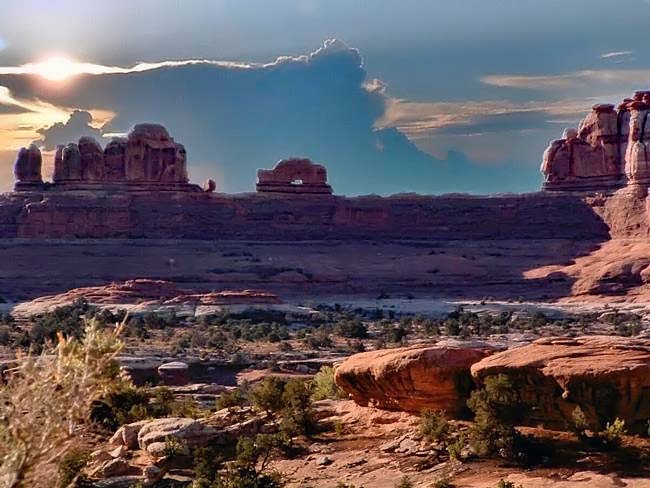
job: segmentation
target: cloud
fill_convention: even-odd
[[[432,156],[413,143],[400,128],[429,122],[417,121],[412,112],[418,105],[400,105],[411,111],[408,120],[397,120],[395,124],[376,125],[393,103],[383,82],[368,79],[360,53],[341,42],[331,40],[310,54],[299,56],[282,56],[270,63],[166,62],[156,68],[97,74],[80,74],[67,84],[33,82],[33,73],[0,74],[0,84],[8,87],[14,99],[37,101],[59,107],[73,107],[93,114],[93,127],[101,126],[103,134],[127,132],[135,123],[153,121],[166,125],[173,137],[187,146],[191,177],[195,181],[218,175],[218,188],[225,191],[251,191],[254,187],[256,169],[270,167],[279,159],[291,156],[305,156],[328,166],[330,180],[338,194],[376,193],[383,194],[410,191],[433,193],[464,191],[485,192],[534,189],[538,186],[537,161],[530,165],[509,163],[487,168],[467,159],[456,147],[450,147],[439,157]],[[47,124],[31,124],[39,127],[56,125],[57,131],[50,130],[43,134],[49,148],[62,139],[76,139],[90,123],[87,117],[74,126],[67,120],[70,108],[64,117]]]
[[[628,69],[610,70],[585,70],[562,74],[534,76],[522,75],[489,75],[479,78],[485,84],[503,88],[531,89],[540,90],[582,89],[584,91],[587,84],[591,91],[599,89],[619,89],[623,87],[640,86],[650,86],[650,70]]]
[[[320,56],[326,55],[336,52],[345,52],[355,55],[361,59],[357,50],[350,48],[342,42],[336,39],[329,39],[324,42],[324,45],[308,55],[292,56],[279,56],[275,61],[268,63],[247,63],[201,59],[194,59],[178,61],[144,62],[136,64],[130,67],[109,66],[71,60],[66,58],[51,58],[38,62],[27,63],[17,67],[7,66],[0,66],[0,75],[35,75],[54,80],[60,80],[81,75],[95,75],[139,73],[164,68],[204,65],[222,68],[245,69],[255,70],[273,68],[286,63],[306,63],[317,61]]]
[[[550,101],[538,101],[515,102],[508,100],[495,100],[448,102],[413,102],[405,100],[392,99],[387,102],[385,114],[375,123],[378,128],[396,127],[413,139],[438,133],[463,132],[469,135],[479,132],[498,132],[523,129],[551,123],[558,117],[573,119],[581,117],[595,103],[594,99]]]
[[[604,53],[599,57],[602,59],[611,59],[624,58],[628,58],[635,52],[631,51],[613,51]]]
[[[101,130],[92,126],[93,118],[92,114],[86,111],[74,110],[68,120],[64,123],[58,122],[48,127],[38,129],[37,132],[43,137],[35,142],[40,145],[47,151],[55,150],[58,145],[77,140],[80,136],[91,136],[101,141],[103,135]]]

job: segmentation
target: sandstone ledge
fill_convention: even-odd
[[[586,336],[575,338],[546,338],[538,340],[529,345],[504,351],[485,358],[471,367],[472,375],[480,384],[485,377],[500,374],[507,374],[518,387],[523,402],[529,406],[526,420],[532,424],[538,423],[553,428],[564,429],[571,424],[573,410],[579,405],[592,425],[612,420],[617,417],[623,419],[632,430],[639,431],[647,430],[647,420],[650,416],[650,340],[645,340],[611,336]]]
[[[473,386],[470,374],[470,366],[492,352],[489,348],[479,349],[460,348],[441,346],[415,346],[406,348],[372,351],[351,356],[338,367],[335,374],[336,383],[359,405],[418,413],[423,409],[445,410],[451,416],[462,416],[466,411],[465,403]]]

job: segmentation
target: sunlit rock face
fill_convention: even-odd
[[[650,126],[647,121],[650,110],[650,91],[637,91],[632,98],[626,98],[617,107],[609,104],[596,104],[576,129],[572,128],[566,129],[561,139],[552,141],[544,153],[541,170],[544,177],[543,190],[608,190],[631,185],[646,188],[650,183],[650,157],[647,152],[650,142]]]
[[[21,149],[15,167],[16,191],[40,189],[63,190],[109,188],[140,190],[173,190],[200,191],[200,188],[188,184],[187,159],[185,147],[174,140],[162,125],[146,123],[137,125],[132,129],[127,138],[115,138],[104,148],[92,137],[84,136],[76,143],[58,146],[55,154],[53,180],[52,184],[46,186],[42,185],[41,168],[41,157],[39,149],[33,145],[28,149]]]

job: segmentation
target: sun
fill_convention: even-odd
[[[32,63],[30,69],[33,73],[42,77],[50,81],[63,81],[82,73],[83,69],[82,63],[76,62],[68,58],[62,57],[52,57],[38,62]]]

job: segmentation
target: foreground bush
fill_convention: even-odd
[[[335,368],[330,366],[323,366],[314,377],[313,382],[313,390],[312,397],[315,401],[327,399],[340,399],[347,398],[347,394],[335,383],[334,378]]]
[[[109,393],[120,385],[119,368],[114,356],[123,348],[118,336],[121,326],[109,331],[100,331],[94,322],[87,326],[82,340],[69,340],[59,333],[57,346],[38,356],[29,355],[18,358],[19,364],[9,375],[6,385],[0,391],[0,463],[0,485],[7,488],[42,486],[43,480],[57,480],[57,469],[55,462],[65,457],[75,446],[73,432],[78,425],[88,420],[93,401]]]
[[[429,409],[425,409],[421,411],[420,426],[420,432],[425,439],[434,442],[446,440],[447,434],[449,433],[450,427],[448,421],[446,420],[444,411],[433,411]]]
[[[197,450],[194,457],[194,471],[195,479],[192,488],[280,488],[286,485],[280,474],[269,469],[269,463],[274,453],[278,451],[283,451],[286,447],[286,440],[282,435],[259,434],[253,438],[243,437],[238,441],[235,452],[229,457],[222,447],[212,449],[208,448]]]
[[[514,426],[521,413],[521,405],[518,394],[508,376],[501,374],[499,375],[486,377],[483,388],[473,391],[468,402],[469,408],[474,412],[475,418],[471,433],[471,446],[479,456],[486,456],[494,454],[509,458],[514,457],[516,449],[518,434]]]

